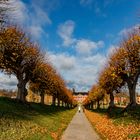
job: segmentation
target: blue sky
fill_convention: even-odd
[[[62,76],[70,88],[76,88],[76,90],[85,91],[89,90],[93,84],[95,84],[98,78],[98,73],[102,70],[108,56],[114,48],[118,46],[121,40],[125,34],[138,26],[140,22],[140,1],[138,0],[12,0],[12,5],[16,7],[16,11],[13,11],[14,16],[11,20],[19,24],[28,32],[29,32],[33,39],[39,43],[43,51],[46,52],[46,59],[48,59]],[[11,81],[16,84],[16,79],[12,76]],[[7,81],[7,88],[14,88],[13,83],[10,87]],[[4,78],[9,80],[5,75],[1,74],[4,80]],[[2,79],[0,85],[2,88]]]

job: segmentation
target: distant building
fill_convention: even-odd
[[[116,94],[114,97],[114,102],[117,106],[118,104],[127,105],[129,102],[129,95],[128,95],[125,93],[118,93],[120,94]],[[136,101],[139,105],[140,103],[140,95],[137,95],[136,97]]]
[[[73,91],[73,96],[74,100],[75,100],[80,103],[84,101],[87,97],[88,96],[88,92],[75,92],[74,88]]]
[[[118,93],[114,95],[114,103],[117,105],[124,105],[124,106],[128,104],[129,102],[129,96],[125,93]]]

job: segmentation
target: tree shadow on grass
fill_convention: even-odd
[[[43,105],[39,103],[23,103],[18,101],[14,99],[12,99],[5,97],[0,97],[0,118],[10,119],[25,120],[31,120],[33,116],[34,117],[38,115],[51,116],[55,115],[60,112],[66,111],[69,108],[55,106],[47,105]]]

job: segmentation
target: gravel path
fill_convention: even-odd
[[[70,123],[67,128],[63,134],[62,139],[60,140],[100,140],[99,136],[98,135],[94,130],[88,120],[83,112],[80,112],[80,114],[77,110],[77,112]]]

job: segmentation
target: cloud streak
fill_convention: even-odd
[[[6,75],[2,73],[0,73],[0,89],[2,89],[15,90],[17,87],[17,81],[16,77],[12,75],[10,76]]]
[[[75,27],[75,22],[71,20],[69,20],[65,22],[64,23],[59,25],[58,27],[58,31],[57,32],[59,36],[60,36],[63,41],[63,46],[69,47],[67,46],[69,46],[75,42],[75,39],[73,38],[73,34]]]
[[[78,54],[83,55],[91,55],[93,51],[99,48],[104,46],[104,42],[103,41],[99,41],[97,42],[87,39],[83,38],[83,39],[74,38],[73,35],[75,27],[75,22],[71,20],[69,20],[65,21],[66,22],[60,24],[58,27],[57,33],[62,40],[62,46],[67,47],[69,47],[74,46]]]
[[[59,47],[65,46],[67,47],[71,47],[76,53],[75,55],[69,54],[66,52],[61,53],[57,53],[49,52],[49,56],[50,60],[56,68],[64,78],[66,80],[67,84],[70,88],[75,88],[78,90],[89,90],[89,88],[96,82],[98,75],[99,70],[100,72],[101,67],[103,67],[106,59],[105,56],[99,53],[97,53],[97,50],[103,48],[104,46],[104,42],[100,40],[101,41],[96,41],[96,42],[92,40],[86,39],[85,38],[79,39],[73,36],[75,27],[75,22],[71,20],[68,20],[63,23],[61,23],[58,27],[57,33],[61,39],[62,41],[62,46],[59,45]]]
[[[93,52],[94,50],[100,48],[98,47],[103,47],[104,46],[104,42],[102,41],[95,42],[87,39],[80,39],[82,40],[77,40],[76,45],[76,49],[79,54],[84,55],[91,55],[92,54],[92,50]]]
[[[22,26],[26,27],[27,31],[31,34],[33,38],[39,40],[43,35],[43,37],[47,37],[49,35],[45,32],[44,27],[44,26],[48,26],[52,24],[52,20],[50,18],[48,13],[50,13],[45,9],[41,7],[39,3],[36,2],[38,1],[30,1],[30,3],[28,5],[22,1],[18,0],[11,0],[11,7],[16,10],[11,11],[10,18],[12,22],[20,24]],[[46,4],[44,0],[45,6]]]
[[[65,53],[54,53],[50,52],[46,54],[48,56],[49,54],[50,62],[53,62],[54,66],[58,69],[59,69],[59,72],[61,70],[65,72],[65,71],[69,71],[73,69],[76,65],[76,60],[74,56],[71,56]]]
[[[120,36],[126,36],[133,31],[135,31],[140,28],[140,24],[136,24],[136,25],[130,28],[125,28],[121,30],[118,34]]]

